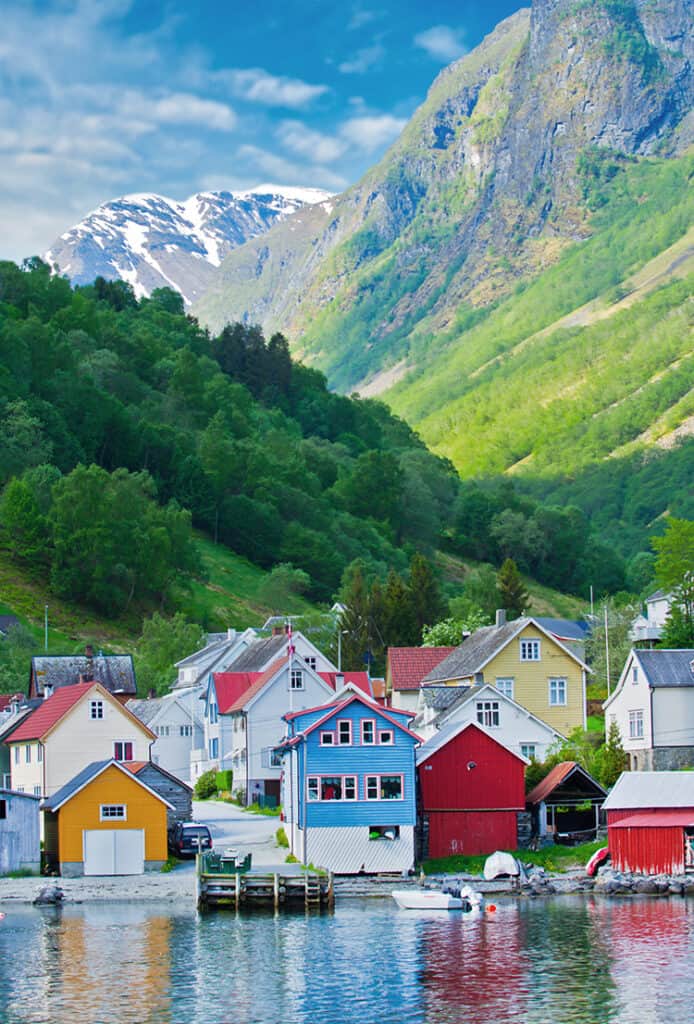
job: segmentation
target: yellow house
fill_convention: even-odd
[[[167,857],[167,809],[172,809],[170,804],[116,760],[91,763],[59,790],[43,802],[45,839],[44,844],[46,859],[50,865],[58,866],[64,877],[83,875],[128,875],[161,868]]]
[[[531,617],[522,617],[511,622],[500,621],[497,625],[480,628],[423,678],[422,685],[491,685],[563,735],[567,735],[574,728],[586,728],[586,675],[590,670],[585,662]],[[495,710],[490,706],[489,712],[492,716]]]

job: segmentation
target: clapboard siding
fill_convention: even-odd
[[[174,810],[167,810],[167,825],[170,829],[177,821],[190,821],[192,817],[192,791],[186,784],[167,773],[154,763],[149,763],[137,773],[137,778],[174,806]]]

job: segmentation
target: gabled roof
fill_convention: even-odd
[[[287,653],[288,636],[279,634],[255,640],[249,646],[233,663],[229,668],[236,672],[249,672],[264,671],[269,661]]]
[[[150,769],[172,781],[184,789],[191,793],[193,792],[192,788],[172,773],[168,771],[159,764],[151,761],[130,761],[121,763],[134,775],[139,776],[144,769]]]
[[[453,707],[463,703],[463,699],[478,692],[484,687],[480,685],[471,686],[467,685],[444,685],[429,684],[422,688],[422,698],[424,705],[436,711],[443,712]]]
[[[648,596],[645,600],[646,604],[653,602],[664,600],[671,600],[671,593],[662,589],[658,589],[652,594]]]
[[[173,811],[175,808],[167,800],[142,781],[119,762],[112,759],[103,761],[93,762],[83,769],[55,793],[43,801],[41,806],[43,810],[56,811],[107,769],[112,766],[116,768]]]
[[[393,690],[402,691],[417,690],[427,674],[458,648],[447,646],[432,647],[388,647],[388,672]]]
[[[694,649],[689,649],[668,649],[646,650],[636,649],[633,653],[642,668],[649,686],[656,687],[694,687]]]
[[[547,617],[542,617],[536,616],[533,620],[560,640],[571,642],[581,642],[585,641],[591,630],[589,623],[583,620],[571,620]]]
[[[43,692],[44,685],[50,685],[55,690],[80,683],[80,677],[100,682],[108,691],[136,695],[135,672],[131,655],[109,655],[97,654],[90,658],[85,655],[51,656],[36,656],[31,659],[31,676],[38,692]]]
[[[99,682],[88,682],[60,688],[48,698],[44,699],[32,713],[22,721],[17,730],[8,737],[7,742],[11,743],[42,739],[91,691],[108,699],[153,739],[157,736],[126,707],[119,702]]]
[[[365,671],[325,672],[320,671],[316,674],[335,691],[340,687],[350,684],[362,691],[369,697],[374,697],[369,674]]]
[[[325,713],[303,731],[300,736],[306,737],[322,725],[334,715],[356,701],[366,707],[370,711],[380,715],[419,743],[422,739],[413,732],[386,709],[376,704],[376,702],[357,692],[353,692],[345,699],[338,699],[325,705]],[[302,714],[307,714],[317,709],[305,709],[307,710],[284,717],[288,720],[297,717]]]
[[[499,626],[490,626],[482,627],[469,637],[452,653],[427,674],[423,681],[423,685],[433,682],[441,682],[455,679],[470,678],[481,672],[492,659],[529,625],[533,627],[548,638],[583,668],[590,671],[581,658],[570,650],[555,636],[533,618],[525,616]]]
[[[641,810],[661,808],[694,808],[694,772],[655,771],[653,772],[624,772],[617,781],[603,805],[605,810]]]
[[[179,695],[173,691],[165,696],[143,699],[131,699],[126,702],[126,708],[134,714],[140,721],[149,726],[159,715],[167,712],[173,705],[177,705],[187,718],[191,718],[191,707],[182,702],[188,695],[183,693]],[[201,724],[199,719],[193,712],[193,717],[197,723]],[[191,692],[195,689],[190,687]]]
[[[575,761],[564,761],[555,766],[544,779],[527,794],[525,803],[538,804],[547,800],[555,790],[570,783],[577,786],[583,793],[585,789],[587,797],[591,789],[595,795],[605,796],[606,790]]]
[[[223,714],[228,712],[233,704],[246,692],[258,677],[258,673],[232,671],[228,672],[214,673],[213,678],[219,713]]]
[[[457,708],[461,707],[484,694],[490,698],[511,706],[526,718],[530,719],[557,737],[564,739],[565,737],[545,721],[541,719],[524,707],[502,692],[494,685],[489,683],[465,687],[448,687],[458,693],[458,699],[440,714],[439,718],[445,721]]]
[[[27,706],[22,706],[17,714],[8,717],[6,721],[0,721],[0,741],[9,742],[11,735],[35,708],[41,704],[41,698],[27,703]]]
[[[471,729],[476,730],[484,735],[525,765],[530,764],[529,760],[501,742],[486,729],[476,722],[454,722],[444,726],[424,743],[417,751],[416,760],[417,765],[421,764],[464,731]]]
[[[240,694],[234,702],[230,704],[225,713],[234,713],[244,710],[248,705],[264,688],[268,683],[272,681],[282,668],[286,666],[289,660],[288,655],[283,658],[278,659],[271,664],[264,672],[257,674],[248,688]]]

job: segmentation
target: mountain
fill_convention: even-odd
[[[501,23],[478,48],[442,72],[400,138],[377,166],[326,210],[318,208],[275,226],[261,241],[251,241],[222,261],[213,284],[193,311],[216,329],[229,320],[245,318],[287,331],[297,354],[324,370],[335,388],[381,391],[426,363],[429,344],[462,320],[475,320],[560,258],[567,247],[593,235],[590,192],[634,161],[682,155],[694,139],[693,5],[686,0],[535,0],[531,10],[522,10]],[[446,348],[465,347],[465,330],[460,330]]]
[[[147,296],[157,287],[172,287],[181,292],[187,306],[203,294],[214,276],[214,270],[231,251],[248,240],[264,234],[271,226],[310,204],[329,204],[330,194],[317,189],[262,185],[244,192],[202,192],[180,202],[155,194],[128,195],[103,204],[54,242],[44,258],[75,284],[89,284],[99,275],[108,280],[120,278],[132,284],[138,297]]]

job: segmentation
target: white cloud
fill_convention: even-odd
[[[380,63],[385,55],[385,49],[380,43],[375,45],[358,50],[351,60],[345,61],[338,65],[338,70],[344,74],[363,74],[376,65]]]
[[[436,25],[414,36],[414,42],[416,46],[426,51],[433,59],[445,62],[450,62],[462,56],[466,51],[463,39],[463,30],[444,25]]]
[[[157,100],[151,107],[151,111],[158,123],[179,124],[190,124],[221,131],[229,131],[234,128],[237,120],[235,113],[228,105],[213,100],[203,99],[194,95],[183,93],[174,93]]]
[[[376,20],[382,16],[384,12],[377,10],[373,10],[357,8],[353,13],[347,26],[347,30],[356,30]]]
[[[407,122],[406,118],[398,118],[388,114],[355,117],[344,122],[340,129],[341,136],[349,142],[368,152],[375,150],[392,142],[401,133]]]
[[[346,150],[346,144],[343,140],[312,130],[302,122],[294,120],[289,120],[281,123],[276,132],[277,137],[285,147],[298,155],[322,164],[331,163],[340,158]]]
[[[298,163],[255,145],[248,144],[240,147],[238,151],[238,157],[247,161],[262,174],[271,177],[276,183],[287,185],[299,184],[305,187],[321,187],[339,192],[347,186],[346,179],[334,171],[319,165]]]
[[[208,74],[208,80],[228,85],[236,95],[248,101],[272,107],[286,107],[292,109],[299,109],[307,106],[315,100],[330,91],[327,85],[314,85],[295,78],[274,75],[260,68],[249,69],[226,69]]]

